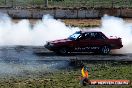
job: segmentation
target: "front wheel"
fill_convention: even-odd
[[[111,49],[110,48],[109,46],[105,46],[101,47],[101,53],[104,54],[109,54]]]
[[[63,55],[66,55],[68,53],[68,49],[64,47],[62,48],[61,48],[56,52]]]

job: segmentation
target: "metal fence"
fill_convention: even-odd
[[[95,8],[104,8],[102,7],[107,8],[131,8],[132,6],[132,0],[0,0],[0,7],[13,7],[11,8],[16,7],[32,7],[30,8],[39,7],[63,7],[61,8],[65,7],[63,8],[68,7],[80,7]]]

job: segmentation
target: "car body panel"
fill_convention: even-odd
[[[93,31],[87,32],[79,31],[75,33],[66,39],[62,39],[53,41],[47,42],[45,45],[46,48],[52,51],[56,51],[55,52],[64,47],[68,49],[69,52],[79,52],[77,51],[82,52],[92,51],[101,50],[99,49],[103,46],[109,46],[111,50],[112,49],[119,49],[123,47],[122,43],[121,38],[109,38],[105,36],[102,32],[91,32]]]

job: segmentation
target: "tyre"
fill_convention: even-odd
[[[110,48],[109,46],[105,46],[101,47],[101,53],[104,54],[109,54],[111,49]]]
[[[68,54],[68,49],[65,47],[63,47],[59,49],[58,52],[60,54],[64,55]]]

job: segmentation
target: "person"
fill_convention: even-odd
[[[81,83],[83,86],[87,86],[86,85],[91,83],[88,77],[89,77],[88,68],[89,67],[83,66],[81,70],[82,76],[83,77],[81,81]]]
[[[88,68],[85,66],[84,66],[81,71],[83,79],[84,78],[88,78],[88,74],[89,76],[88,72]]]

